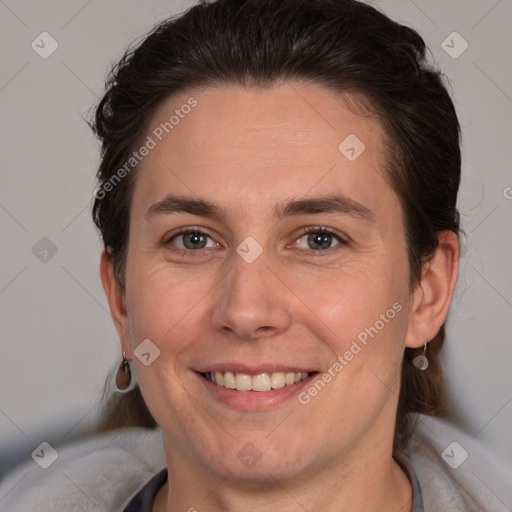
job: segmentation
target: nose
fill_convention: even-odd
[[[292,299],[289,290],[277,277],[278,273],[277,269],[272,269],[264,251],[254,262],[248,263],[235,253],[231,256],[229,271],[216,290],[215,303],[212,314],[212,322],[215,328],[225,335],[241,340],[251,341],[264,337],[270,337],[285,332],[290,326],[292,320],[291,307]]]

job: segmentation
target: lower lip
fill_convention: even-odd
[[[218,386],[205,378],[201,373],[196,374],[209,393],[218,401],[235,409],[249,411],[258,411],[270,409],[298,395],[303,387],[307,385],[310,381],[315,378],[316,374],[309,375],[306,379],[292,385],[286,385],[280,388],[262,392],[254,391],[239,391]]]

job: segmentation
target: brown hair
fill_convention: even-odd
[[[131,198],[136,175],[136,167],[106,193],[106,184],[130,158],[137,145],[147,134],[150,119],[160,104],[171,95],[195,87],[230,84],[264,88],[281,81],[300,81],[320,84],[339,93],[356,93],[365,99],[365,107],[378,117],[387,139],[386,178],[400,200],[404,215],[404,228],[407,244],[411,290],[419,283],[424,263],[430,261],[438,246],[438,233],[447,229],[459,235],[459,214],[456,207],[461,161],[459,144],[460,130],[455,110],[440,73],[427,63],[425,42],[414,30],[394,22],[374,8],[356,0],[219,0],[197,4],[184,14],[161,22],[137,45],[130,47],[111,71],[106,83],[106,92],[96,110],[92,127],[102,143],[101,162],[97,175],[98,181],[92,215],[106,247],[111,251],[117,280],[123,288]],[[410,363],[417,351],[406,348],[403,361],[401,390],[398,406],[395,442],[405,444],[414,427],[410,413],[440,414],[443,406],[443,382],[438,354],[445,334],[444,325],[428,346],[429,369],[420,372]],[[136,425],[156,426],[137,388],[129,394],[110,400],[102,429]]]

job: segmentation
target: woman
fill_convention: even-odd
[[[181,17],[162,23],[114,67],[92,125],[103,144],[93,214],[105,246],[99,269],[121,345],[122,362],[115,378],[120,397],[111,404],[103,429],[110,431],[60,453],[60,461],[44,479],[31,475],[7,501],[12,510],[61,510],[178,511],[363,510],[367,511],[508,510],[507,475],[474,441],[435,416],[443,413],[442,377],[438,354],[444,340],[444,324],[456,282],[459,256],[459,217],[456,204],[460,175],[459,127],[454,107],[438,73],[426,62],[424,42],[414,30],[396,24],[373,8],[354,0],[220,0],[195,6]]]

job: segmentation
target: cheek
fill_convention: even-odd
[[[198,275],[187,269],[170,272],[167,264],[163,262],[152,265],[142,261],[133,265],[131,279],[127,284],[127,310],[130,321],[132,339],[132,343],[136,344],[146,338],[152,339],[157,344],[166,344],[175,351],[180,349],[179,339],[183,339],[183,333],[193,327],[198,328],[197,316],[201,311],[202,302],[207,302],[208,291],[212,290],[214,283],[214,276],[204,272]],[[171,345],[166,342],[170,339],[174,340]],[[189,321],[193,316],[194,322]]]
[[[324,325],[334,338],[341,340],[353,339],[363,330],[372,326],[379,320],[379,327],[382,321],[386,322],[386,327],[397,315],[392,306],[396,301],[403,305],[406,280],[403,275],[399,275],[393,270],[393,266],[387,263],[390,258],[376,252],[365,260],[360,256],[347,259],[336,269],[302,273],[300,280],[290,274],[286,283],[308,307],[312,313],[311,317]],[[381,316],[389,310],[389,314],[381,321]]]
[[[366,262],[355,258],[343,265],[336,274],[323,278],[311,274],[296,283],[295,289],[309,309],[305,309],[301,322],[307,326],[307,330],[320,338],[329,348],[331,364],[340,363],[333,371],[337,376],[335,388],[351,388],[351,399],[344,398],[349,402],[356,404],[358,400],[369,400],[372,395],[375,402],[385,399],[391,389],[396,388],[399,379],[407,322],[407,274],[396,274],[392,265],[386,263],[392,259],[377,254]]]
[[[206,283],[206,278],[194,279],[185,271],[171,272],[165,263],[152,264],[142,257],[138,260],[134,257],[127,274],[127,312],[129,320],[132,349],[136,350],[143,340],[149,339],[157,348],[157,357],[147,366],[137,359],[137,350],[134,356],[136,374],[145,402],[158,424],[167,425],[176,423],[176,418],[180,418],[179,424],[186,430],[193,430],[197,412],[186,406],[190,401],[187,383],[191,373],[187,363],[190,353],[194,348],[194,340],[198,340],[198,333],[205,324],[202,318],[207,301],[205,296],[206,290],[210,289]]]

